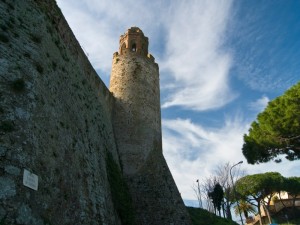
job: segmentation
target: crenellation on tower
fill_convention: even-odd
[[[137,27],[130,27],[132,28],[128,29],[126,33],[120,36],[120,40],[119,43],[120,45],[119,50],[119,54],[124,55],[122,54],[126,54],[130,52],[134,52],[140,55],[147,56],[148,52],[148,47],[149,41],[148,43],[148,38],[144,36],[143,32]]]

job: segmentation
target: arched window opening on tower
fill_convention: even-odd
[[[126,50],[126,45],[127,44],[123,43],[121,49],[121,54],[123,54]]]
[[[134,44],[136,43],[132,44],[131,52],[132,50],[132,52],[136,52],[136,44]]]

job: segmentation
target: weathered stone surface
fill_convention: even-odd
[[[1,157],[5,156],[7,149],[3,146],[0,145],[0,157]]]
[[[19,176],[21,172],[21,170],[17,167],[10,165],[6,165],[4,169],[6,173],[7,172],[9,174],[17,176]]]
[[[42,220],[41,219],[37,219],[32,215],[32,211],[28,205],[22,204],[19,209],[18,212],[18,214],[16,220],[17,224],[34,225],[42,225],[44,224]]]
[[[7,199],[16,195],[16,187],[15,182],[11,179],[7,177],[0,177],[0,200],[2,200]]]
[[[4,219],[6,215],[6,212],[2,206],[0,206],[0,221]]]
[[[139,55],[134,52],[125,53],[127,54],[115,56],[113,60],[112,71],[110,83],[110,90],[116,99],[113,120],[114,128],[118,143],[120,156],[122,160],[125,174],[133,174],[143,166],[148,155],[153,148],[154,143],[161,143],[161,131],[160,108],[159,79],[158,68],[157,64],[151,61],[146,57]],[[163,151],[158,149],[158,151]]]

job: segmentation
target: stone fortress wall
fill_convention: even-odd
[[[122,199],[127,199],[126,194],[131,193],[133,208],[136,224],[179,224],[190,224],[188,216],[171,174],[162,155],[160,129],[160,116],[153,124],[155,140],[150,148],[145,149],[144,157],[137,156],[145,161],[134,166],[134,173],[126,172],[132,169],[126,159],[123,146],[118,144],[122,139],[112,121],[116,118],[117,106],[116,100],[101,80],[91,65],[54,0],[45,1],[33,0],[2,0],[0,4],[0,205],[0,223],[9,224],[41,225],[72,224],[129,224],[131,220],[125,217],[128,213],[127,200],[124,208]],[[153,68],[144,68],[145,60],[136,57],[134,63],[137,67],[138,74],[151,70],[148,75],[158,73],[158,67],[153,63]],[[24,185],[24,170],[36,177],[28,187]],[[129,59],[123,59],[119,56],[115,56],[112,63],[127,63]],[[160,115],[160,108],[154,107],[153,112]],[[127,182],[129,189],[123,188],[123,180]],[[159,89],[147,90],[159,94]]]

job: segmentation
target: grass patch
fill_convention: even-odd
[[[216,214],[211,213],[204,209],[199,208],[187,207],[187,209],[190,215],[192,222],[193,225],[235,225],[239,225],[235,222],[215,215]]]
[[[111,154],[107,152],[106,159],[107,175],[110,185],[113,202],[113,203],[118,214],[121,220],[123,225],[134,225],[134,212],[131,198],[128,187],[127,186],[124,180],[120,169],[116,163],[115,162]]]

